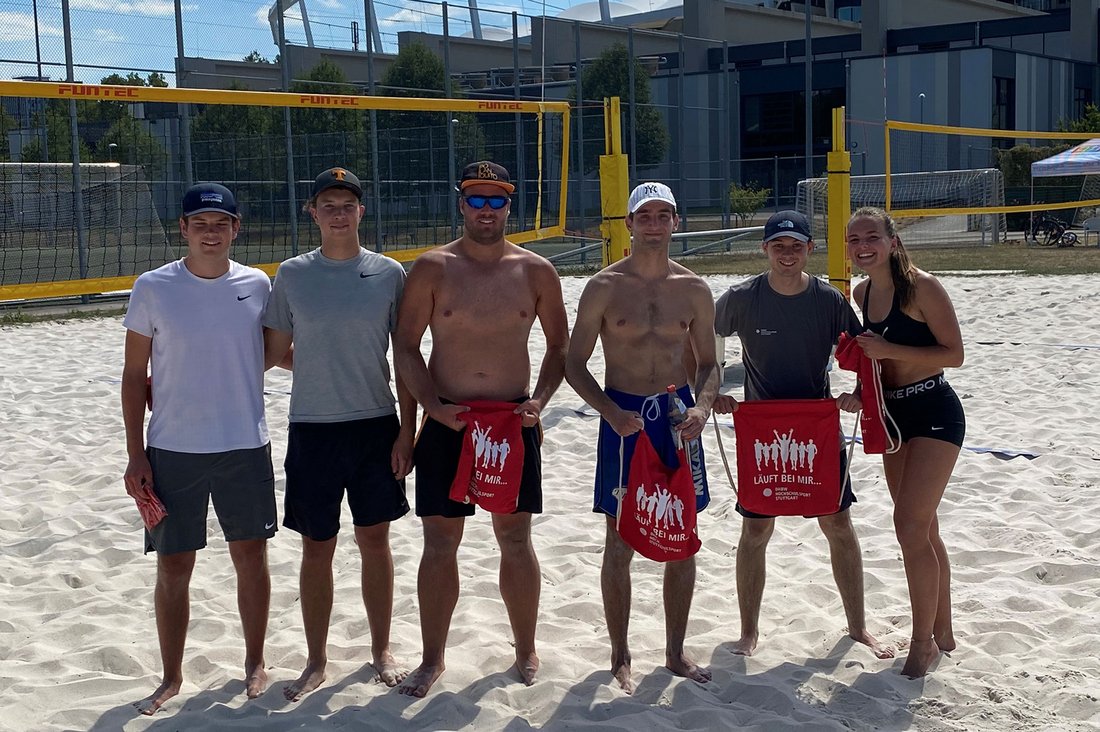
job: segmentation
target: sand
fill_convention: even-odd
[[[687,650],[714,672],[708,685],[674,677],[662,668],[664,639],[659,565],[636,559],[631,641],[638,691],[632,698],[611,685],[599,585],[603,521],[589,512],[597,420],[576,413],[584,404],[566,384],[545,412],[545,509],[532,528],[544,575],[538,639],[543,670],[529,689],[511,671],[510,631],[497,588],[497,550],[486,515],[469,520],[459,557],[462,591],[449,638],[448,669],[426,700],[411,700],[372,680],[367,623],[359,594],[358,556],[346,525],[335,557],[336,589],[327,684],[298,703],[286,702],[279,689],[304,666],[305,647],[297,596],[298,538],[285,529],[269,544],[273,592],[266,658],[273,688],[256,701],[245,700],[241,676],[243,655],[230,561],[213,516],[192,585],[192,609],[182,693],[153,718],[137,717],[131,705],[158,685],[160,672],[152,605],[155,559],[141,554],[140,518],[122,486],[125,457],[118,395],[124,333],[120,318],[0,327],[0,700],[0,729],[185,729],[574,730],[747,729],[1100,730],[1100,431],[1100,328],[1100,277],[944,277],[960,316],[967,352],[966,365],[948,374],[968,413],[967,446],[1030,453],[1031,459],[964,450],[940,509],[941,532],[953,559],[957,649],[921,681],[900,676],[901,659],[881,661],[846,638],[844,617],[816,521],[780,519],[770,549],[758,655],[745,659],[728,651],[738,629],[734,576],[739,521],[710,430],[704,438],[715,501],[698,522],[703,542]],[[871,631],[890,644],[904,644],[910,633],[908,597],[880,460],[857,452],[853,472],[859,502],[852,510],[865,561],[867,615]],[[415,581],[422,541],[419,521],[410,516],[392,526],[396,579],[394,652],[407,668],[418,664],[420,645]],[[280,502],[290,375],[271,371],[266,396]],[[563,283],[571,321],[585,279],[570,278]],[[727,369],[726,388],[739,395],[739,367]],[[711,277],[715,296],[738,278]],[[850,374],[834,373],[834,389],[850,385]],[[738,345],[728,342],[727,359],[737,363]],[[536,332],[531,344],[536,360],[543,349]]]

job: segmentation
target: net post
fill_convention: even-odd
[[[625,222],[629,176],[627,156],[622,153],[622,137],[619,96],[604,99],[605,135],[605,154],[599,157],[602,219],[601,230],[604,239],[603,256],[603,267],[607,266],[626,257],[629,253],[629,234]]]
[[[845,248],[847,222],[851,214],[851,191],[850,187],[851,157],[846,145],[845,132],[845,106],[833,109],[832,122],[832,133],[833,149],[828,153],[827,176],[827,239],[828,273],[830,283],[842,292],[847,300],[851,295],[850,289],[851,271]]]

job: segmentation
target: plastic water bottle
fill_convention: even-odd
[[[672,429],[673,438],[677,449],[684,449],[688,457],[696,496],[702,495],[704,490],[703,463],[699,438],[684,440],[679,431]],[[675,385],[670,385],[665,389],[668,393],[669,405],[668,413],[671,429],[686,419],[687,407],[677,394]]]

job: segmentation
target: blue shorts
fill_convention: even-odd
[[[626,482],[637,439],[637,434],[622,438],[618,435],[606,420],[600,419],[593,512],[616,516],[618,511],[618,499],[613,492],[620,484],[620,443],[623,447],[622,464],[622,480]],[[680,466],[668,417],[669,400],[666,394],[662,394],[646,397],[606,388],[605,392],[621,409],[640,413],[643,418],[645,431],[655,450],[666,466],[674,469]],[[696,498],[696,511],[702,511],[709,503],[710,499],[704,464],[702,474],[704,489]],[[687,407],[694,406],[694,400],[688,387],[684,386],[676,392]]]

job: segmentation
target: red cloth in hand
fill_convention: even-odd
[[[162,503],[153,491],[148,485],[143,485],[142,490],[145,496],[134,499],[146,529],[150,531],[166,517],[167,513]]]
[[[816,516],[835,513],[840,506],[839,409],[833,399],[769,400],[741,402],[734,418],[736,439],[738,502],[749,511],[767,516],[793,515]]]
[[[696,554],[701,546],[696,529],[696,498],[689,460],[682,449],[679,454],[679,467],[671,470],[663,463],[643,429],[639,434],[627,478],[620,490],[624,494],[620,496],[617,530],[625,542],[643,556],[658,562],[684,560]]]
[[[522,416],[515,413],[517,403],[497,401],[478,401],[465,404],[470,410],[456,416],[467,424],[457,469],[449,494],[450,499],[459,502],[473,502],[482,508],[494,513],[512,513],[516,512],[524,462],[524,445],[522,437]]]
[[[862,411],[860,421],[860,429],[863,439],[863,447],[865,454],[883,454],[887,452],[889,440],[886,425],[886,417],[881,382],[875,361],[866,355],[858,345],[855,337],[842,333],[839,339],[836,354],[838,365],[843,369],[855,372],[861,386]]]

